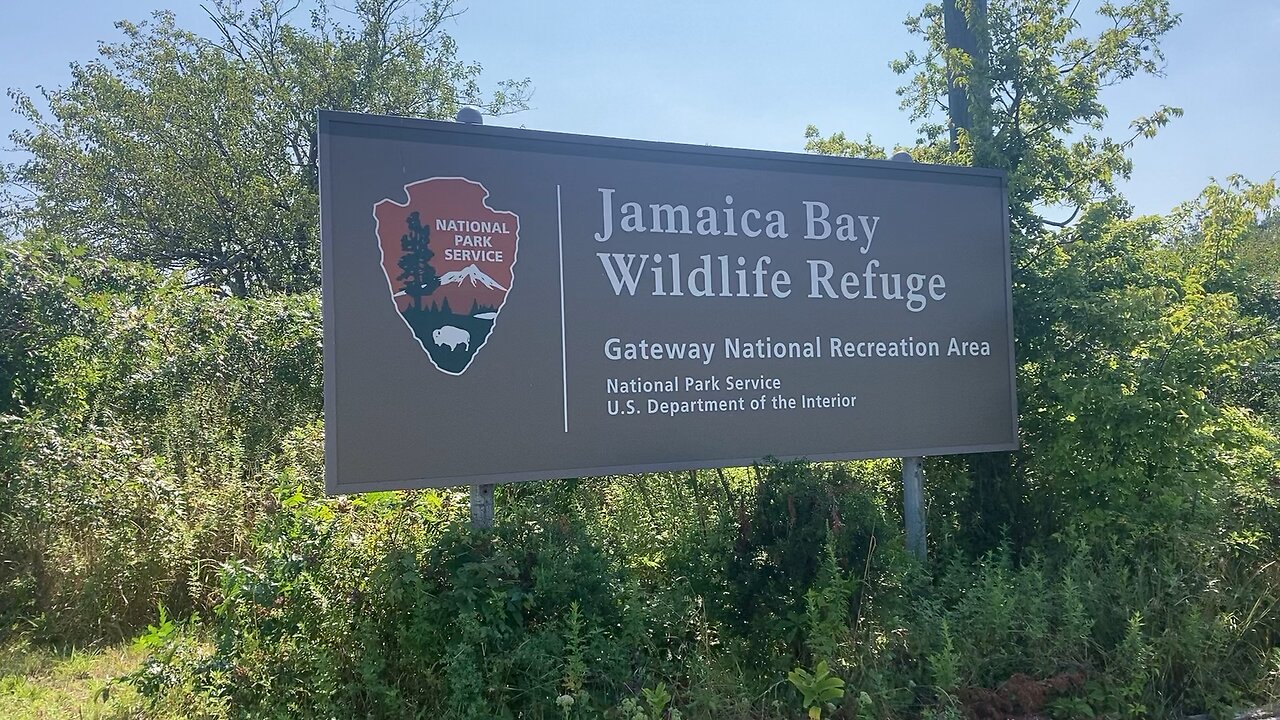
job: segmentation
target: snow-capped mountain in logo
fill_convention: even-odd
[[[479,269],[474,263],[461,270],[443,273],[439,278],[440,285],[456,284],[462,286],[468,279],[472,287],[480,286],[505,292],[507,289]]]

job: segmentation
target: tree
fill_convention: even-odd
[[[404,292],[413,298],[415,310],[422,311],[422,298],[432,293],[440,285],[438,277],[430,261],[435,255],[429,248],[430,236],[430,229],[421,224],[419,213],[415,211],[407,219],[408,233],[402,236],[401,243],[403,254],[397,265],[402,272],[396,280],[405,283]]]
[[[1173,245],[1210,292],[1227,294],[1235,298],[1241,314],[1253,321],[1245,336],[1263,342],[1267,349],[1260,362],[1252,363],[1240,377],[1226,377],[1213,391],[1225,401],[1267,416],[1273,425],[1280,419],[1280,223],[1280,207],[1276,206],[1277,184],[1274,179],[1254,184],[1239,176],[1230,176],[1225,183],[1212,182],[1195,201],[1184,203],[1174,210],[1171,220],[1177,225]]]
[[[189,282],[238,296],[307,291],[319,285],[316,107],[450,119],[462,104],[477,105],[492,114],[523,109],[529,81],[503,82],[487,97],[480,92],[480,65],[463,62],[443,23],[459,14],[451,0],[356,0],[349,25],[334,19],[339,7],[321,0],[304,25],[295,23],[298,3],[267,0],[247,11],[238,0],[217,0],[208,12],[218,31],[208,39],[178,27],[172,12],[157,12],[149,23],[117,22],[124,40],[101,46],[98,60],[72,67],[72,81],[67,88],[43,91],[39,99],[10,89],[18,111],[31,127],[10,135],[27,159],[5,169],[4,218],[22,233],[43,226],[112,256],[140,260],[183,275]]]
[[[1159,40],[1179,22],[1165,0],[1135,0],[1122,4],[1106,2],[1097,6],[1095,21],[1104,28],[1093,36],[1084,32],[1078,15],[1082,3],[1066,0],[987,0],[983,18],[973,18],[975,3],[960,1],[958,6],[968,14],[979,51],[975,57],[948,45],[942,5],[932,3],[905,21],[909,30],[924,41],[924,52],[909,52],[890,67],[911,80],[898,91],[920,132],[914,147],[909,147],[916,160],[1001,168],[1009,171],[1011,211],[1017,236],[1029,242],[1047,239],[1043,230],[1066,227],[1089,208],[1112,203],[1117,211],[1128,210],[1115,188],[1115,179],[1128,176],[1132,166],[1125,153],[1139,137],[1150,137],[1182,111],[1166,105],[1132,122],[1133,135],[1120,141],[1096,136],[1108,114],[1098,98],[1102,90],[1142,73],[1161,74],[1164,61]],[[812,151],[873,156],[885,152],[868,138],[865,143],[850,143],[840,132],[824,140],[815,127],[806,134]],[[966,90],[971,127],[960,129],[956,151],[949,149],[949,82]],[[1068,218],[1049,217],[1049,210],[1059,211]],[[1071,139],[1081,129],[1085,135]]]
[[[1009,174],[1015,334],[1018,343],[1021,452],[939,462],[954,491],[935,494],[934,511],[957,519],[960,540],[979,553],[1008,538],[1016,547],[1100,531],[1115,539],[1168,535],[1194,515],[1224,506],[1211,477],[1227,477],[1232,462],[1257,449],[1258,427],[1216,388],[1254,367],[1266,352],[1252,319],[1241,314],[1235,294],[1212,282],[1203,262],[1175,250],[1179,221],[1135,217],[1115,184],[1132,170],[1126,151],[1139,138],[1152,136],[1181,111],[1168,105],[1132,122],[1130,135],[1118,140],[1099,135],[1108,112],[1100,100],[1101,91],[1142,73],[1160,74],[1164,63],[1159,41],[1179,21],[1165,0],[1096,3],[1088,34],[1080,17],[1090,5],[1067,0],[957,0],[973,36],[970,53],[948,42],[943,5],[930,4],[906,23],[926,46],[891,65],[911,81],[899,91],[920,132],[912,151],[916,160],[1003,168]],[[1258,207],[1261,199],[1230,197],[1203,213],[1210,230],[1228,222],[1227,232],[1209,233],[1217,244],[1234,244],[1246,226],[1235,206]],[[859,143],[809,130],[809,149],[856,156],[884,153],[870,140]],[[969,117],[950,146],[949,90],[963,90]]]

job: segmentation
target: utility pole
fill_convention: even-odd
[[[971,133],[974,129],[969,97],[972,74],[966,73],[953,62],[950,56],[957,50],[966,54],[975,66],[983,59],[974,26],[986,22],[987,0],[943,0],[943,13],[944,31],[948,55],[945,65],[948,91],[948,105],[950,121],[950,147],[953,152],[957,149],[959,128],[963,128]]]
[[[958,147],[958,131],[962,128],[973,137],[975,133],[970,100],[972,81],[977,73],[968,72],[957,66],[951,56],[957,51],[963,52],[969,59],[970,67],[985,67],[985,57],[974,28],[986,22],[986,0],[943,0],[943,18],[947,55],[945,62],[948,96],[950,150],[954,152]],[[904,498],[903,519],[907,548],[912,555],[922,562],[927,559],[927,535],[925,513],[923,457],[903,457],[902,462],[902,478]],[[902,151],[891,158],[897,161],[913,162],[911,155]],[[987,84],[980,81],[978,91],[983,92]],[[981,116],[986,123],[985,112]]]
[[[946,71],[950,125],[950,147],[953,152],[958,149],[958,132],[962,127],[970,138],[974,150],[973,165],[982,166],[990,163],[990,142],[992,138],[991,83],[988,73],[989,67],[990,38],[988,29],[987,0],[942,0],[945,43],[947,47]],[[968,471],[975,488],[986,488],[994,496],[997,487],[1008,483],[1011,471],[1011,453],[983,453],[966,456]],[[965,65],[958,65],[950,56],[962,53],[969,59]]]

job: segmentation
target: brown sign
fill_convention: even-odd
[[[327,488],[334,493],[747,464],[764,456],[840,459],[1010,450],[1016,446],[1006,190],[1003,173],[986,170],[628,141],[323,111],[320,115],[321,210],[323,246]]]

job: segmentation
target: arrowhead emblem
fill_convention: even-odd
[[[516,213],[492,209],[486,202],[489,192],[481,183],[458,177],[433,177],[405,185],[407,203],[384,199],[373,206],[382,268],[388,283],[392,304],[434,366],[449,375],[462,375],[489,338],[513,282],[520,221]]]

